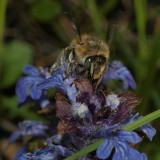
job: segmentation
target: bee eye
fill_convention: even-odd
[[[89,69],[91,64],[92,60],[91,58],[87,58],[84,64],[84,66],[86,70]]]
[[[106,62],[106,59],[104,57],[100,57],[98,60],[99,64],[102,64]]]

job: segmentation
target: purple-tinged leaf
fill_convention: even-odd
[[[79,133],[80,130],[79,130],[75,124],[67,119],[60,119],[60,120],[57,127],[57,133],[60,134],[64,134],[69,132],[78,133]]]
[[[92,114],[93,114],[99,111],[104,103],[102,97],[96,95],[93,91],[93,90],[92,86],[88,80],[84,79],[77,79],[75,82],[76,86],[78,90],[77,97],[77,101],[81,103],[83,103],[88,106],[89,109]]]
[[[140,98],[129,92],[125,92],[123,93],[118,95],[118,96],[120,99],[120,105],[116,108],[118,109],[114,111],[108,119],[108,120],[107,124],[109,125],[113,125],[123,121],[123,119],[124,121],[126,117],[127,118],[136,106],[141,102]]]
[[[61,92],[57,92],[56,95],[56,113],[58,117],[63,117],[61,118],[70,117],[71,107],[71,105],[65,95],[64,96]]]

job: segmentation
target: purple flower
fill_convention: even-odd
[[[150,123],[148,123],[140,127],[139,128],[139,129],[141,132],[142,130],[151,142],[156,133],[156,130],[152,127]],[[124,124],[128,124],[134,122],[134,121],[139,119],[143,117],[144,116],[139,115],[139,113],[134,113],[133,115],[128,117],[124,122]]]
[[[46,107],[46,106],[50,104],[50,101],[48,99],[44,98],[43,97],[40,101],[40,106],[42,109]]]
[[[19,157],[18,156],[16,160],[54,160],[56,157],[56,155],[52,149],[53,148],[44,148],[46,149],[39,150],[35,150],[35,152],[33,153],[29,153],[21,155]]]
[[[47,69],[42,69],[42,68],[39,70],[35,67],[31,65],[26,65],[23,71],[26,75],[25,77],[21,77],[18,81],[16,87],[16,94],[18,95],[18,99],[20,103],[26,102],[25,101],[28,96],[35,100],[39,99],[42,95],[42,90],[37,87],[38,85],[38,84],[42,83],[45,79],[49,77],[49,74]]]
[[[65,147],[63,147],[59,145],[53,145],[51,146],[50,146],[44,149],[39,149],[34,151],[34,153],[21,154],[15,158],[17,159],[15,160],[52,160],[57,159],[58,156],[65,157],[67,157],[71,155],[73,153],[70,150]]]
[[[76,75],[74,72],[70,75],[66,75],[65,68],[57,68],[51,76],[47,70],[42,68],[39,70],[35,67],[29,65],[24,68],[24,72],[27,76],[20,79],[17,84],[16,89],[20,102],[24,102],[29,97],[40,102],[40,106],[44,112],[38,112],[43,113],[51,120],[52,127],[41,122],[29,121],[25,121],[19,124],[19,130],[11,135],[9,139],[9,144],[20,138],[26,136],[47,138],[44,144],[37,150],[32,153],[23,154],[19,154],[19,160],[39,160],[62,159],[71,155],[86,146],[92,143],[99,138],[103,137],[104,140],[97,150],[96,154],[92,153],[81,158],[88,159],[104,159],[111,158],[114,160],[128,159],[137,160],[147,160],[146,155],[131,147],[142,141],[137,133],[132,131],[132,132],[121,130],[126,125],[141,117],[135,112],[135,107],[140,103],[141,99],[130,92],[126,92],[118,94],[112,93],[108,93],[102,85],[102,91],[97,87],[96,92],[91,82],[80,75]],[[132,88],[133,90],[136,86],[134,79],[127,68],[123,66],[121,62],[117,61],[112,61],[111,66],[103,77],[102,84],[111,79],[122,80],[124,89]],[[151,141],[156,132],[149,123],[139,128],[148,136]],[[46,95],[48,89],[55,88],[56,91],[54,99],[48,100]],[[49,112],[44,107],[48,106]],[[47,133],[54,133],[54,135],[50,135]]]
[[[107,127],[106,125],[106,127],[97,133],[98,137],[104,137],[104,140],[97,150],[96,153],[97,153],[97,157],[101,159],[107,159],[110,155],[114,148],[115,150],[115,151],[112,158],[113,160],[130,159],[135,160],[140,159],[138,160],[143,160],[147,159],[146,155],[144,154],[139,153],[138,151],[130,147],[128,143],[135,144],[139,143],[141,140],[137,133],[133,132],[123,131],[125,130],[118,130],[115,126],[115,129],[112,125],[112,127]]]
[[[32,120],[28,120],[24,121],[20,123],[19,124],[19,128],[21,128],[10,136],[8,141],[10,145],[12,143],[18,139],[25,136],[40,137],[46,137],[48,129],[49,129],[48,125],[45,124],[41,122],[31,121]]]
[[[110,80],[112,79],[117,80],[121,80],[123,83],[123,88],[127,90],[129,88],[134,89],[136,88],[136,84],[129,70],[124,66],[123,65],[120,61],[114,60],[116,61],[112,61],[109,66],[108,69],[105,74],[102,80],[103,83],[105,83]]]
[[[55,134],[55,135],[49,138],[47,138],[46,143],[47,146],[51,145],[52,143],[56,144],[60,144],[61,141],[63,136],[61,135]]]
[[[23,160],[23,154],[25,154],[26,150],[26,146],[22,146],[24,147],[19,148],[16,154],[15,159],[16,160]],[[20,159],[20,157],[21,157],[21,158]],[[24,158],[24,160],[25,160],[25,159]]]
[[[50,78],[47,79],[38,85],[38,89],[41,90],[46,90],[50,88],[55,88],[61,91],[65,94],[69,96],[68,97],[72,103],[73,102],[74,102],[76,98],[76,95],[77,91],[75,85],[73,84],[74,78],[70,77],[65,78],[64,74],[63,76],[63,72],[60,68],[59,70],[55,71]]]
[[[53,149],[56,156],[68,157],[69,156],[73,154],[74,153],[67,148],[60,145],[56,145],[52,144],[48,147]]]
[[[152,127],[150,123],[148,123],[140,127],[140,131],[141,129],[147,136],[150,141],[152,141],[152,140],[156,133],[156,130]]]

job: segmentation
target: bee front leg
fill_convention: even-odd
[[[78,74],[80,73],[78,67],[79,66],[75,63],[68,63],[67,68],[67,73],[68,75],[73,74],[79,75]]]
[[[72,63],[68,63],[66,72],[68,76],[69,75],[72,73]]]
[[[71,74],[75,72],[77,73],[76,69],[77,71],[77,65],[75,61],[75,59],[74,50],[73,50],[69,53],[68,58],[67,72],[69,74]]]
[[[75,69],[76,75],[79,75],[80,73],[78,66],[78,64],[75,64]]]
[[[52,65],[50,69],[50,74],[51,74],[58,69],[57,64],[58,63],[56,63]]]
[[[92,82],[93,89],[96,94],[98,90],[98,88],[103,77],[101,74],[100,77],[97,79],[92,79],[91,84]]]

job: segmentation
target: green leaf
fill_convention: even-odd
[[[146,30],[147,13],[147,4],[146,0],[134,0],[134,4],[135,10],[136,20],[138,32],[138,39],[139,55],[138,53],[139,57],[138,56],[139,60],[139,64],[141,64],[141,67],[139,67],[139,72],[137,72],[138,74],[139,80],[143,80],[143,79],[146,74],[146,70],[148,63],[147,64],[148,52],[148,46],[146,34],[145,30]]]
[[[31,63],[33,50],[31,46],[28,44],[24,42],[20,41],[12,41],[4,46],[2,64],[2,74],[1,87],[4,88],[8,87],[14,84],[22,72],[23,66],[28,63]]]
[[[32,5],[31,10],[31,15],[36,19],[43,22],[46,22],[57,16],[60,12],[61,10],[60,6],[56,1],[48,0],[40,0],[38,1]]]

